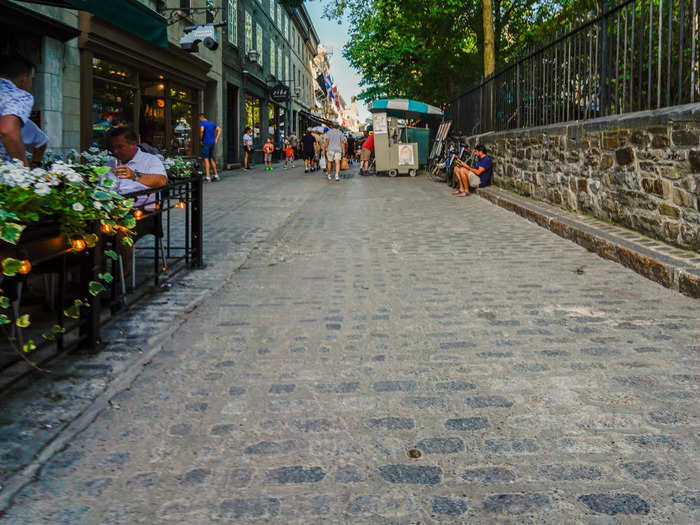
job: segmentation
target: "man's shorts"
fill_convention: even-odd
[[[473,188],[477,188],[481,185],[481,181],[480,177],[472,172],[468,172],[468,182],[470,187]]]
[[[336,151],[327,151],[327,160],[330,162],[336,161],[340,161],[342,158],[342,152]]]
[[[294,157],[292,156],[287,156],[286,158],[286,162],[290,163],[294,162]]]
[[[265,154],[264,157],[264,162],[271,162],[272,160],[272,155]]]
[[[368,161],[367,162],[371,160],[371,154],[372,154],[370,150],[366,148],[362,148],[360,152],[360,160],[364,162],[364,161]]]
[[[202,143],[201,148],[201,159],[213,159],[214,155],[214,150],[215,144],[213,143]]]
[[[314,153],[313,151],[309,152],[307,151],[303,151],[303,158],[306,162],[306,160],[310,161],[314,159]]]

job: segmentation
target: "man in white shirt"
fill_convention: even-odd
[[[326,134],[324,148],[328,163],[328,180],[331,180],[331,163],[335,163],[335,180],[339,182],[340,178],[339,176],[341,160],[345,155],[347,145],[347,141],[344,134],[338,129],[334,123]]]
[[[120,194],[125,194],[163,186],[167,183],[167,175],[164,165],[157,156],[147,153],[139,149],[136,135],[130,127],[119,127],[109,131],[107,137],[112,154],[115,158],[110,161],[110,172],[105,176],[117,180],[113,188]],[[134,204],[135,207],[144,207],[148,210],[154,208],[155,194],[138,196]]]
[[[244,149],[244,169],[247,170],[249,169],[249,158],[252,153],[253,149],[253,139],[251,135],[251,127],[246,127],[244,131],[243,141]]]

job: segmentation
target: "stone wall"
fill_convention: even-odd
[[[473,145],[480,142],[487,146],[494,161],[494,183],[503,188],[583,214],[614,222],[684,248],[700,252],[700,103],[659,110],[607,117],[584,122],[571,122],[549,126],[487,134],[470,137],[466,141]]]

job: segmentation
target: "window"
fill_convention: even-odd
[[[276,46],[274,41],[270,40],[270,71],[271,75],[276,77],[277,75],[276,64]]]
[[[246,11],[245,16],[245,47],[246,53],[254,48],[253,32],[254,28],[253,23],[252,16],[250,12]]]
[[[246,96],[245,102],[246,108],[246,127],[250,127],[252,131],[252,137],[256,146],[260,146],[260,132],[261,130],[260,125],[261,101],[259,98],[252,96]]]
[[[235,46],[239,45],[238,44],[237,39],[237,24],[238,20],[237,13],[237,0],[228,0],[227,7],[227,36],[229,43]]]
[[[256,24],[256,48],[258,52],[259,59],[259,63],[262,68],[263,64],[263,29],[260,24]]]
[[[270,0],[269,5],[269,15],[272,20],[273,24],[275,23],[275,0]]]
[[[289,64],[289,56],[288,53],[285,57],[285,71],[284,78],[285,80],[289,80],[290,71]]]
[[[281,7],[278,3],[277,6],[277,21],[278,27],[282,28],[282,12]]]
[[[206,23],[213,23],[215,19],[214,0],[206,0]]]
[[[282,50],[281,46],[277,46],[277,69],[279,74],[279,78],[284,78],[282,77],[283,71]]]
[[[191,10],[190,12],[191,4],[191,0],[180,0],[180,9],[184,11],[186,16],[191,16]]]

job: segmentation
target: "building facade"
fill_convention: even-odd
[[[293,133],[298,134],[301,129],[310,123],[313,92],[312,61],[319,41],[305,7],[291,9],[274,0],[225,0],[227,26],[223,47],[222,92],[226,117],[224,135],[225,160],[228,165],[239,163],[242,157],[242,136],[246,126],[251,128],[255,148],[259,157],[263,145],[269,135],[278,149],[286,137]],[[288,88],[288,97],[275,97],[276,88],[282,85]]]
[[[3,16],[0,20],[0,53],[17,52],[39,64],[34,89],[35,109],[32,118],[49,134],[51,150],[86,149],[92,146],[105,147],[104,134],[117,122],[133,126],[141,140],[170,155],[195,156],[199,154],[199,112],[223,128],[222,140],[215,150],[216,161],[233,167],[241,161],[243,129],[251,126],[257,150],[270,135],[278,148],[291,133],[300,134],[307,126],[324,124],[329,104],[326,96],[318,98],[318,75],[328,70],[327,57],[322,71],[315,65],[321,46],[306,8],[290,9],[277,0],[116,0],[112,2],[86,2],[82,0],[52,0],[50,7],[42,0],[30,1],[0,0]],[[188,53],[179,46],[187,25],[224,22],[227,26],[216,29],[220,46],[212,51],[201,44],[196,52]],[[279,97],[280,84],[288,88],[288,97]]]

